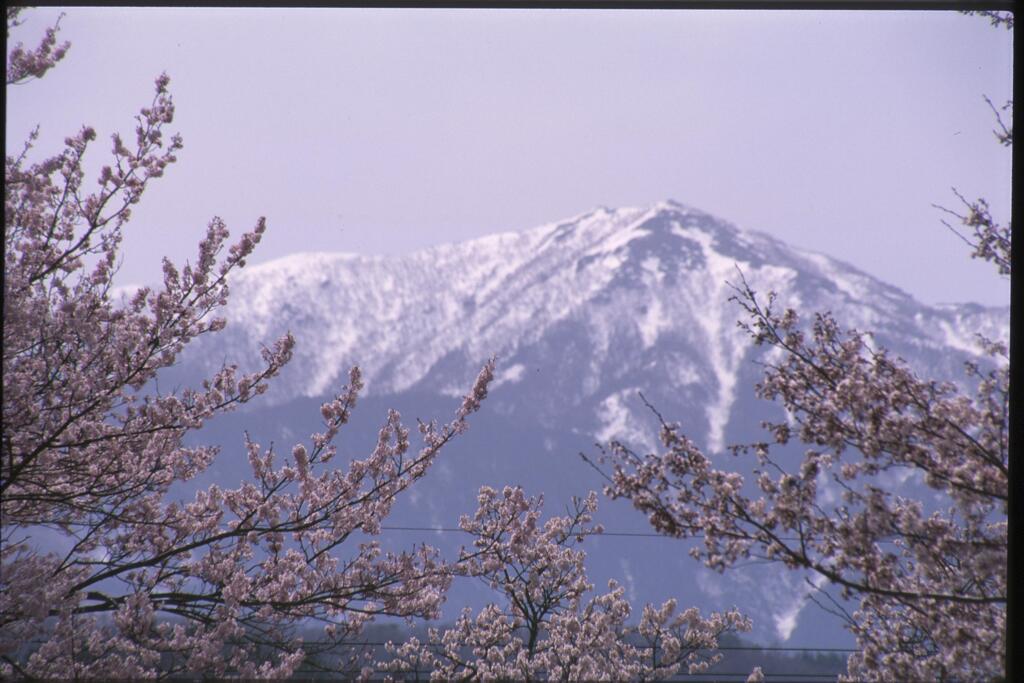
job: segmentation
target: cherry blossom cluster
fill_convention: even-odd
[[[937,205],[936,207],[955,218],[963,227],[959,230],[946,221],[942,222],[972,249],[971,257],[991,262],[997,266],[999,274],[1008,276],[1010,272],[1010,226],[1001,226],[992,218],[988,202],[983,197],[971,202],[954,189],[954,193],[963,206],[963,213]],[[1012,130],[1006,128],[999,119],[1002,132],[996,131],[997,136],[1003,144],[1010,145],[1012,141]],[[1008,103],[1005,108],[1011,108],[1013,103]],[[967,235],[960,231],[965,227]]]
[[[1012,11],[998,10],[969,10],[962,13],[966,15],[976,15],[982,17],[987,18],[992,26],[997,28],[1001,26],[1009,30],[1013,30],[1014,20],[1014,14]]]
[[[140,289],[127,301],[115,301],[111,291],[123,227],[151,181],[176,161],[182,138],[162,132],[175,116],[166,74],[157,79],[153,101],[140,111],[133,140],[112,136],[112,164],[101,168],[94,191],[87,191],[82,161],[96,135],[88,126],[67,139],[62,153],[30,164],[31,139],[19,155],[5,159],[5,244],[3,354],[3,432],[0,484],[0,674],[52,678],[131,678],[180,673],[287,678],[316,646],[304,649],[294,636],[296,624],[319,620],[329,641],[343,642],[376,615],[436,617],[452,575],[433,548],[423,546],[399,553],[384,552],[375,539],[397,496],[425,474],[444,445],[466,429],[468,416],[479,408],[493,375],[493,361],[487,363],[450,423],[420,423],[422,447],[414,449],[397,412],[388,413],[375,448],[365,459],[336,458],[335,436],[349,417],[362,384],[357,367],[338,396],[321,407],[324,428],[283,456],[245,438],[252,477],[235,488],[209,487],[182,501],[171,488],[200,474],[218,455],[217,448],[185,446],[184,437],[211,418],[259,396],[291,357],[295,340],[288,334],[263,349],[263,365],[250,373],[228,364],[197,388],[161,392],[155,378],[197,337],[222,330],[226,322],[213,314],[227,302],[230,274],[243,266],[265,231],[264,219],[232,246],[223,220],[212,219],[195,261],[180,268],[165,259],[162,287]],[[35,52],[17,46],[8,58],[8,82],[40,76],[63,56],[54,27]],[[18,15],[8,10],[8,30]]]
[[[486,486],[480,490],[476,515],[462,518],[459,526],[474,537],[472,548],[464,549],[455,568],[459,575],[483,581],[499,598],[475,614],[467,607],[450,629],[430,629],[426,642],[415,638],[387,646],[394,659],[377,665],[397,677],[427,675],[436,680],[649,680],[669,678],[682,669],[689,673],[702,672],[721,658],[715,651],[721,633],[750,630],[750,621],[735,609],[703,618],[695,607],[679,611],[673,599],[658,608],[648,604],[642,611],[638,626],[628,626],[632,609],[624,597],[624,588],[611,580],[606,593],[594,594],[584,568],[585,553],[576,547],[588,536],[602,530],[590,522],[597,505],[596,493],[575,502],[571,515],[541,521],[543,498],[527,498],[521,488],[505,487],[501,492]]]
[[[56,39],[59,26],[59,20],[58,25],[48,28],[38,46],[33,49],[26,49],[22,43],[18,43],[8,54],[6,77],[6,85],[20,84],[42,77],[51,68],[64,57],[71,44],[67,42],[57,45]],[[6,9],[6,35],[9,39],[10,30],[22,23],[17,19],[25,8],[9,6]]]

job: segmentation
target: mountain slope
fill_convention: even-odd
[[[208,370],[223,357],[256,360],[258,348],[290,329],[298,340],[296,357],[270,395],[273,402],[327,394],[339,388],[351,364],[360,364],[372,395],[415,390],[456,394],[464,390],[487,356],[499,357],[499,385],[519,383],[537,373],[554,392],[536,416],[558,421],[559,407],[597,398],[601,414],[611,414],[625,385],[670,385],[688,391],[705,405],[703,431],[713,449],[721,448],[739,377],[751,351],[746,336],[734,323],[742,311],[728,300],[741,273],[757,292],[778,291],[781,304],[806,311],[832,310],[842,324],[876,332],[879,342],[943,376],[957,372],[948,350],[973,350],[973,330],[1006,339],[1008,311],[970,306],[932,308],[840,261],[789,247],[766,235],[744,231],[703,212],[669,201],[648,208],[600,209],[563,222],[431,249],[398,258],[303,253],[245,270],[233,284],[228,330],[214,340],[217,352],[203,346],[195,356],[211,359]],[[609,436],[613,418],[593,433]],[[597,396],[612,383],[617,390]]]
[[[230,485],[246,476],[245,459],[237,456],[243,429],[260,441],[290,444],[317,428],[318,402],[342,386],[349,366],[358,362],[367,380],[366,398],[341,440],[342,453],[360,457],[371,448],[385,407],[396,407],[408,418],[447,418],[487,357],[498,355],[497,379],[468,433],[450,446],[425,480],[414,487],[392,514],[392,525],[451,527],[474,506],[479,485],[521,484],[532,494],[543,492],[553,515],[568,498],[602,486],[601,478],[578,459],[579,451],[595,453],[594,443],[617,438],[640,449],[655,448],[658,423],[636,394],[639,390],[669,419],[681,421],[689,435],[722,458],[725,444],[763,439],[758,422],[781,417],[778,408],[753,396],[762,357],[736,323],[743,309],[728,300],[741,276],[759,293],[777,290],[780,304],[806,312],[831,309],[842,325],[876,332],[875,338],[929,376],[956,379],[977,330],[993,338],[1008,338],[1008,310],[971,305],[930,307],[838,260],[793,248],[766,235],[745,231],[703,212],[671,201],[644,208],[600,209],[561,222],[391,258],[305,253],[245,269],[233,283],[226,331],[189,348],[179,372],[191,377],[214,369],[226,358],[250,367],[258,365],[258,348],[290,329],[298,341],[295,358],[260,404],[210,424],[198,438],[225,446],[209,477]],[[683,544],[664,538],[611,536],[589,541],[589,564],[595,584],[616,577],[639,602],[678,597],[681,602],[719,610],[738,604],[753,615],[760,640],[777,638],[804,645],[845,643],[835,622],[803,608],[806,590],[797,575],[773,568],[748,567],[719,577],[692,562]],[[624,502],[603,502],[600,519],[610,531],[648,531],[647,523]],[[405,532],[386,541],[400,547],[423,540],[453,551],[462,538]],[[456,585],[449,600],[455,607],[487,597],[474,585]],[[750,465],[733,459],[728,465],[743,470]]]

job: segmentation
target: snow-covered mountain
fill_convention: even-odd
[[[318,401],[341,388],[351,364],[359,364],[366,378],[365,425],[344,443],[355,452],[372,442],[374,424],[392,404],[411,417],[444,419],[489,356],[498,356],[497,382],[470,430],[394,514],[396,519],[449,527],[472,508],[477,486],[519,482],[531,493],[544,492],[554,514],[567,496],[600,487],[600,479],[577,458],[578,451],[595,452],[594,443],[617,438],[643,448],[654,447],[657,423],[636,395],[640,390],[665,416],[683,423],[690,436],[717,454],[726,444],[762,438],[757,424],[778,409],[754,398],[752,387],[759,378],[758,354],[735,321],[744,311],[729,299],[741,274],[758,293],[777,292],[780,304],[808,313],[830,309],[843,326],[875,331],[875,339],[933,377],[957,378],[978,331],[995,340],[1009,338],[1009,309],[970,305],[931,307],[839,260],[794,248],[764,234],[746,231],[699,210],[669,200],[650,207],[596,210],[561,222],[425,250],[401,257],[374,257],[343,254],[298,254],[243,270],[233,282],[226,330],[189,348],[179,372],[188,377],[215,369],[226,359],[257,367],[259,349],[290,329],[297,339],[296,356],[259,405],[213,424],[201,435],[236,450],[243,427],[264,439],[291,443],[316,427]],[[802,639],[799,644],[837,643],[815,618],[800,619],[803,589],[793,575],[771,574],[775,592],[765,591],[766,574],[736,572],[721,580],[689,559],[683,547],[665,539],[605,539],[595,542],[593,573],[617,578],[642,601],[672,596],[720,609],[756,595],[762,602],[753,613],[762,638]],[[606,528],[646,531],[645,521],[626,505],[605,502]],[[218,460],[213,476],[237,480],[245,459]]]
[[[974,352],[974,333],[1007,339],[1009,311],[972,305],[927,307],[897,289],[828,256],[792,248],[765,234],[746,231],[700,211],[669,200],[648,208],[600,209],[565,221],[426,250],[402,257],[359,256],[348,254],[298,254],[244,270],[233,283],[228,329],[199,354],[215,366],[223,357],[256,360],[260,343],[269,343],[288,329],[298,338],[297,355],[269,396],[271,402],[326,395],[340,388],[351,364],[360,364],[370,394],[393,394],[411,390],[460,395],[488,356],[499,356],[498,386],[542,381],[549,399],[543,406],[529,399],[537,418],[558,419],[559,408],[597,401],[597,436],[611,436],[625,417],[617,409],[630,386],[688,392],[705,407],[703,431],[713,449],[721,445],[742,370],[749,369],[751,347],[736,322],[741,310],[728,300],[741,273],[757,292],[777,291],[782,304],[804,311],[831,310],[844,325],[876,332],[879,341],[925,368],[952,375],[962,354],[950,356],[950,351]]]

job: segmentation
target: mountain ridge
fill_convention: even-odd
[[[639,450],[655,451],[660,424],[636,394],[640,391],[714,458],[748,476],[750,464],[731,457],[724,445],[764,440],[759,421],[785,419],[778,405],[756,399],[754,388],[766,357],[735,324],[743,309],[728,300],[740,273],[757,292],[778,291],[778,303],[806,313],[831,310],[842,326],[874,331],[875,342],[904,357],[925,376],[948,380],[962,377],[962,360],[975,359],[972,332],[1007,338],[1009,311],[972,305],[930,307],[847,264],[738,227],[674,201],[648,207],[595,210],[518,233],[504,233],[397,257],[311,254],[248,267],[233,280],[227,328],[188,347],[176,372],[200,378],[229,358],[246,368],[259,366],[258,349],[290,329],[297,339],[295,357],[260,400],[203,428],[195,442],[220,444],[224,451],[204,479],[232,487],[249,473],[238,451],[243,430],[262,443],[291,444],[318,428],[318,404],[340,388],[350,365],[359,363],[367,384],[359,409],[341,437],[341,457],[362,457],[372,448],[383,411],[396,407],[407,417],[444,419],[490,355],[499,357],[494,384],[468,432],[447,447],[429,474],[398,501],[389,525],[450,527],[474,507],[479,485],[521,484],[531,496],[543,492],[551,515],[564,503],[604,484],[577,456],[615,438]],[[807,589],[798,575],[779,568],[745,568],[720,576],[691,562],[681,541],[654,559],[649,542],[614,537],[588,539],[588,567],[597,586],[611,577],[623,581],[635,603],[677,597],[681,603],[719,610],[739,603],[755,620],[755,636],[763,642],[794,640],[804,645],[846,646],[850,640],[830,618],[805,609]],[[647,522],[624,501],[602,501],[598,520],[612,530],[646,529]],[[487,599],[487,592],[459,584],[449,598],[454,608]],[[419,539],[454,553],[459,540],[424,531]],[[380,539],[398,550],[414,536]],[[913,487],[914,481],[898,481],[893,487]]]
[[[606,368],[621,365],[622,357],[651,349],[664,334],[673,340],[673,349],[689,349],[690,362],[668,363],[668,380],[707,379],[717,385],[718,394],[707,413],[711,441],[719,447],[740,363],[750,354],[746,337],[734,324],[742,311],[728,300],[734,293],[727,283],[743,277],[758,291],[777,290],[780,304],[805,311],[831,310],[844,325],[872,331],[899,351],[920,347],[936,352],[949,347],[970,353],[975,329],[1005,340],[1004,310],[970,305],[931,307],[850,265],[821,254],[791,247],[769,235],[745,230],[673,199],[648,207],[602,208],[519,232],[507,232],[392,257],[345,254],[297,254],[247,268],[232,281],[233,296],[225,315],[230,323],[215,345],[229,357],[256,361],[258,348],[290,329],[298,340],[295,361],[284,371],[270,401],[327,394],[343,382],[349,366],[359,364],[371,395],[432,388],[442,394],[460,394],[486,358],[497,354],[506,384],[516,382],[519,355],[566,325],[584,327],[593,361],[583,370],[580,391],[589,394]],[[204,345],[198,356],[222,358]]]

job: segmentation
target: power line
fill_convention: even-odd
[[[743,682],[752,672],[715,672],[691,673],[685,672],[678,672],[671,677],[663,680],[674,681],[689,681],[693,683],[722,683],[723,678],[736,678]],[[800,673],[792,672],[770,672],[762,671],[766,681],[789,681],[797,679],[828,681],[834,681],[843,672]],[[422,676],[429,677],[431,672],[420,669],[400,670],[380,669],[374,669],[374,674],[407,675]],[[323,674],[328,672],[315,669],[303,670],[299,669],[295,675]],[[324,679],[308,679],[311,681]],[[294,678],[290,680],[304,680]]]
[[[582,536],[600,537],[604,536],[615,537],[641,537],[665,539],[674,541],[685,540],[677,537],[655,532],[625,531],[610,531],[604,530],[600,532],[583,532]],[[459,527],[431,527],[409,526],[391,526],[381,525],[380,530],[449,533],[471,533]],[[797,537],[779,537],[778,540],[785,541],[793,541],[808,540]],[[704,534],[700,532],[689,534],[688,538],[704,538]],[[876,539],[880,543],[895,543],[893,539]]]
[[[678,672],[670,678],[664,680],[680,680],[692,683],[722,683],[724,678],[735,678],[741,681],[745,681],[751,672],[714,672],[694,673]],[[763,672],[766,681],[784,681],[798,679],[826,681],[833,682],[841,672],[803,673],[772,672]],[[374,669],[376,674],[421,675],[426,678],[415,680],[428,680],[430,672],[422,670],[394,671],[386,669]],[[315,669],[303,671],[301,670],[296,673],[302,675],[309,675],[315,673],[324,673]],[[303,681],[308,679],[292,677],[291,681]],[[310,682],[324,680],[320,678],[308,678]]]
[[[853,653],[860,650],[849,648],[821,647],[800,647],[764,646],[750,645],[748,646],[721,646],[713,648],[696,648],[697,652],[736,651],[765,651],[784,652],[788,651],[799,652],[820,652]],[[304,640],[302,644],[317,645],[358,646],[384,646],[389,642],[396,641],[341,641],[337,642],[321,640]],[[651,649],[653,645],[639,643],[632,646],[642,649]],[[401,644],[399,641],[394,644]]]
[[[605,530],[600,532],[585,532],[579,535],[597,537],[606,536],[629,537],[643,537],[667,539],[676,541],[681,540],[675,537],[653,532],[623,531],[609,531]],[[383,526],[379,527],[383,530],[400,531],[447,532],[471,533],[457,527],[426,527],[404,526]],[[796,541],[801,539],[788,537],[779,539],[781,540]],[[703,533],[695,533],[690,537],[703,537]]]
[[[469,533],[463,529],[456,527],[425,527],[403,526],[381,526],[381,530],[404,531],[452,532]],[[603,531],[599,533],[593,532],[586,532],[581,535],[588,536],[627,536],[662,538],[675,538],[652,532],[615,532]],[[797,539],[785,539],[788,540],[799,540]]]

